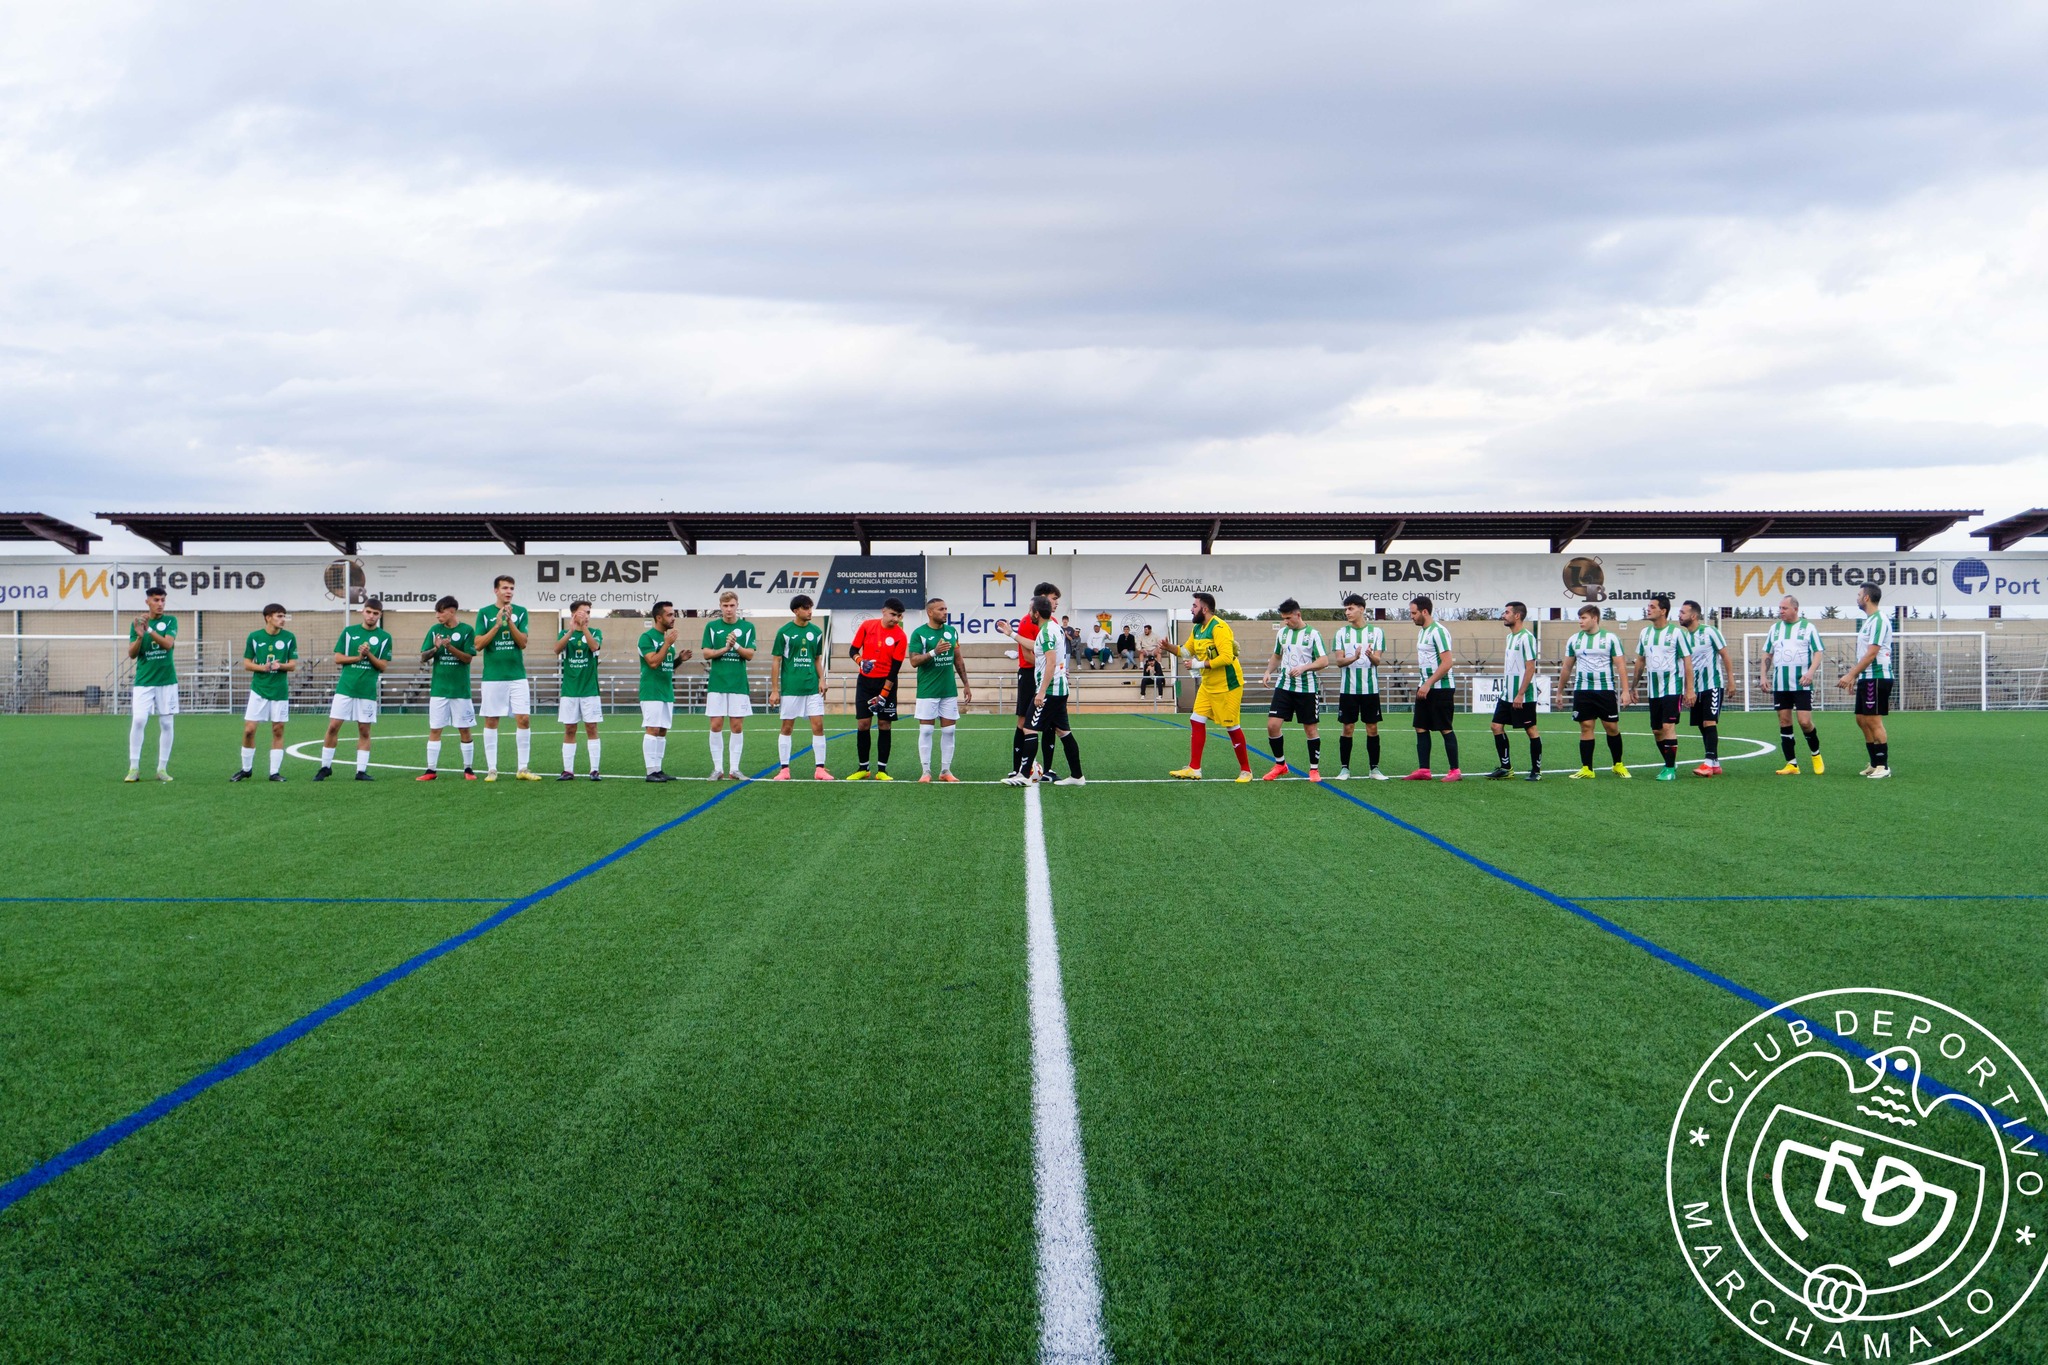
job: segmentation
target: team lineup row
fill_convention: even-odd
[[[1729,672],[1726,640],[1696,602],[1684,601],[1674,625],[1668,597],[1652,598],[1632,654],[1591,605],[1580,608],[1580,630],[1568,639],[1557,680],[1580,726],[1578,779],[1594,777],[1595,725],[1604,726],[1612,773],[1627,778],[1619,712],[1644,698],[1662,762],[1658,780],[1676,777],[1678,719],[1687,710],[1707,753],[1696,775],[1720,776],[1718,720]],[[438,781],[443,730],[458,730],[464,779],[475,780],[471,665],[480,657],[486,782],[497,781],[499,721],[514,718],[518,780],[541,780],[530,768],[529,615],[513,601],[515,580],[498,576],[492,602],[464,623],[455,597],[442,597],[417,653],[430,672],[427,768],[418,781]],[[853,635],[857,763],[848,780],[887,780],[900,669],[915,669],[921,781],[953,782],[956,720],[972,693],[958,634],[942,598],[925,603],[926,623],[906,632],[903,603],[892,598]],[[1275,762],[1265,781],[1287,777],[1285,725],[1301,725],[1311,781],[1321,781],[1321,671],[1339,669],[1340,780],[1351,776],[1355,727],[1366,728],[1367,776],[1380,780],[1384,633],[1354,594],[1330,646],[1290,598],[1259,684],[1274,688],[1266,734]],[[727,590],[693,650],[681,643],[674,603],[657,601],[636,644],[646,781],[666,783],[665,749],[675,712],[674,670],[700,654],[705,664],[713,779],[741,780],[744,725],[753,710],[746,667],[759,649],[754,627]],[[1083,783],[1080,751],[1067,716],[1068,656],[1056,624],[1060,589],[1041,582],[1022,621],[1002,629],[1018,645],[1017,733],[1006,784]],[[1189,763],[1170,776],[1199,781],[1209,727],[1225,729],[1243,782],[1254,780],[1240,715],[1246,677],[1234,635],[1209,593],[1194,593],[1189,639],[1158,648],[1186,661],[1196,680]],[[808,721],[815,780],[830,780],[824,720],[825,632],[802,594],[771,645],[769,706],[779,711],[777,780],[790,780],[794,727]],[[334,643],[337,678],[316,782],[331,777],[341,727],[356,725],[355,778],[366,782],[381,681],[395,654],[374,598]],[[1793,724],[1804,734],[1815,775],[1825,771],[1810,697],[1825,651],[1819,632],[1787,596],[1767,637],[1759,681],[1774,694],[1787,775],[1799,774]],[[127,781],[138,781],[148,718],[158,718],[158,780],[167,781],[178,698],[174,651],[178,623],[156,588],[130,629],[128,655],[135,663]],[[270,780],[281,781],[290,676],[301,662],[282,604],[269,604],[242,652],[250,684],[237,782],[253,776],[257,729],[271,727]],[[1453,713],[1457,669],[1450,635],[1425,595],[1410,600],[1420,678],[1413,697],[1418,766],[1405,779],[1432,780],[1433,738],[1442,737],[1450,782],[1462,779]],[[601,778],[599,660],[606,642],[581,600],[557,632],[564,780],[574,779],[577,727],[584,728],[588,777]],[[1874,584],[1860,591],[1859,656],[1836,684],[1855,691],[1855,711],[1870,760],[1862,775],[1890,777],[1886,716],[1892,687],[1891,634]],[[1498,761],[1489,779],[1512,777],[1509,731],[1524,730],[1530,747],[1527,781],[1543,777],[1536,697],[1537,645],[1524,603],[1505,604],[1506,668],[1491,725]],[[1068,766],[1057,771],[1056,743]]]

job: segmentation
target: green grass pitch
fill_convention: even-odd
[[[917,786],[914,726],[900,726],[891,785],[641,783],[634,719],[607,722],[609,784],[415,783],[424,718],[389,717],[375,784],[315,783],[298,757],[285,784],[230,784],[239,719],[182,717],[170,785],[123,786],[125,719],[0,719],[6,875],[0,919],[0,1182],[28,1171],[290,1023],[725,790],[717,804],[409,974],[0,1211],[0,1360],[1033,1360],[1038,1357],[1022,794],[998,785]],[[1143,716],[1077,717],[1091,785],[1042,794],[1107,1338],[1117,1361],[1768,1361],[1700,1293],[1672,1236],[1662,1183],[1667,1132],[1694,1071],[1755,1007],[1307,782],[1235,786],[1218,736],[1201,785],[1150,782],[1186,760],[1186,732]],[[2041,1074],[2048,1065],[2048,899],[2042,837],[2041,714],[1894,716],[1894,781],[1858,781],[1864,753],[1846,716],[1823,715],[1828,775],[1778,778],[1770,717],[1731,715],[1724,781],[1565,781],[1576,727],[1550,716],[1545,783],[1349,784],[1345,790],[1544,889],[1584,902],[1622,927],[1773,999],[1865,984],[1927,994],[1980,1020]],[[2048,1360],[2048,1304],[2036,1301],[1966,1360]],[[1009,757],[1008,718],[974,718],[959,743],[962,776],[995,779]],[[671,772],[708,771],[701,719],[670,738]],[[1492,760],[1484,724],[1458,718],[1468,774]],[[1412,735],[1386,726],[1388,771],[1412,765]],[[772,762],[774,724],[755,720],[748,766]],[[560,728],[536,724],[536,768],[552,769]],[[304,718],[289,738],[316,749],[321,719]],[[1629,757],[1653,761],[1638,713]]]

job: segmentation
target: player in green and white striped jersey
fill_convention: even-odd
[[[1041,730],[1057,734],[1068,762],[1068,774],[1052,780],[1056,786],[1084,786],[1079,747],[1068,723],[1067,709],[1069,692],[1067,642],[1054,621],[1054,605],[1049,597],[1040,593],[1031,600],[1030,619],[1037,624],[1029,642],[1035,656],[1033,705],[1013,743],[1013,770],[1001,780],[1007,785],[1022,786],[1035,782],[1031,767]]]
[[[1569,685],[1572,692],[1573,717],[1580,723],[1579,751],[1582,765],[1572,776],[1578,779],[1593,779],[1594,725],[1596,719],[1604,726],[1614,774],[1629,778],[1619,727],[1620,702],[1617,675],[1623,648],[1618,635],[1601,627],[1601,608],[1589,603],[1578,608],[1579,630],[1567,640],[1558,680],[1560,694]]]
[[[1653,596],[1646,608],[1647,625],[1638,636],[1635,652],[1634,687],[1646,693],[1655,742],[1664,761],[1656,780],[1669,781],[1676,779],[1677,750],[1676,729],[1681,708],[1695,700],[1688,636],[1669,620],[1671,598],[1661,594]]]
[[[1299,601],[1290,597],[1278,604],[1282,622],[1260,683],[1274,686],[1267,727],[1268,742],[1276,764],[1263,778],[1269,782],[1285,777],[1289,770],[1285,758],[1284,723],[1291,718],[1302,725],[1308,751],[1308,779],[1320,783],[1319,688],[1316,674],[1334,662],[1316,628],[1305,625]]]
[[[1453,727],[1455,692],[1452,640],[1448,629],[1434,619],[1432,598],[1420,594],[1410,601],[1410,618],[1418,628],[1417,641],[1418,672],[1422,674],[1415,694],[1414,724],[1419,766],[1403,780],[1424,781],[1431,779],[1431,732],[1443,734],[1449,768],[1442,781],[1453,782],[1461,780],[1457,741]]]
[[[1858,629],[1859,656],[1854,667],[1837,681],[1840,688],[1855,688],[1855,718],[1864,735],[1870,762],[1861,775],[1878,780],[1892,776],[1888,761],[1888,736],[1884,719],[1888,712],[1894,681],[1892,654],[1892,626],[1880,609],[1882,588],[1870,583],[1859,590],[1858,605],[1866,613]]]
[[[1726,638],[1707,618],[1698,601],[1686,600],[1680,607],[1680,629],[1686,635],[1693,671],[1694,697],[1689,720],[1700,732],[1705,754],[1704,760],[1695,771],[1695,776],[1716,777],[1723,774],[1718,755],[1718,719],[1721,711],[1728,672]]]
[[[1527,606],[1519,601],[1506,602],[1502,618],[1507,631],[1504,653],[1503,687],[1494,710],[1491,727],[1498,758],[1498,767],[1487,774],[1489,780],[1503,780],[1512,776],[1508,727],[1521,728],[1528,738],[1531,760],[1527,781],[1540,781],[1542,742],[1537,726],[1535,686],[1539,645],[1534,631],[1527,626]]]
[[[1383,712],[1379,669],[1386,643],[1384,629],[1368,621],[1366,600],[1356,592],[1344,598],[1346,625],[1337,629],[1332,651],[1339,669],[1340,770],[1338,780],[1349,780],[1354,727],[1362,721],[1366,728],[1369,775],[1374,780],[1389,780],[1380,769],[1381,753],[1379,727]]]
[[[1824,653],[1824,645],[1816,626],[1801,614],[1797,599],[1786,595],[1779,604],[1779,619],[1768,632],[1760,668],[1762,685],[1771,690],[1778,715],[1781,746],[1786,764],[1775,772],[1779,775],[1797,775],[1799,771],[1793,735],[1794,715],[1810,749],[1814,775],[1825,773],[1818,734],[1812,718],[1811,687]]]

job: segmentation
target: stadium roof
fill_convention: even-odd
[[[39,513],[0,513],[0,540],[20,541],[41,540],[52,541],[80,556],[88,553],[91,543],[103,539],[100,535],[56,518]]]
[[[1978,514],[1971,510],[1870,511],[1273,512],[909,512],[849,513],[706,512],[530,513],[101,513],[97,515],[176,555],[189,543],[321,541],[352,555],[365,543],[499,542],[518,554],[530,543],[669,542],[695,554],[700,541],[851,541],[868,553],[873,542],[1026,542],[1035,554],[1040,542],[1193,540],[1208,554],[1218,541],[1371,541],[1382,554],[1398,540],[1545,540],[1556,553],[1579,539],[1713,539],[1728,553],[1756,538],[1888,538],[1902,552]]]
[[[1991,551],[2005,551],[2024,538],[2048,535],[2048,508],[2034,508],[1971,532],[1971,536],[1987,538]]]

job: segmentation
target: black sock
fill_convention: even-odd
[[[1340,768],[1348,770],[1353,756],[1354,740],[1353,736],[1340,736]]]
[[[1418,757],[1418,767],[1425,770],[1430,768],[1432,760],[1431,754],[1432,746],[1431,733],[1426,730],[1416,731],[1416,745]]]
[[[888,728],[881,728],[877,742],[877,765],[879,770],[886,771],[889,763],[892,738],[892,730]]]
[[[1379,735],[1367,735],[1368,764],[1371,769],[1378,769],[1381,762],[1381,741]]]
[[[871,728],[861,728],[856,730],[857,768],[867,768],[870,760],[872,737]]]
[[[1718,725],[1709,725],[1701,728],[1701,735],[1705,751],[1705,755],[1708,762],[1715,762],[1718,757]]]
[[[1454,732],[1446,731],[1443,735],[1447,760],[1447,766],[1451,769],[1459,769],[1459,758],[1458,743]]]
[[[1796,751],[1793,728],[1788,725],[1781,725],[1780,731],[1781,748],[1785,759],[1788,763],[1796,760]]]
[[[1048,729],[1039,733],[1038,740],[1039,764],[1044,771],[1051,772],[1054,768],[1054,750],[1056,736],[1053,730]]]
[[[1588,768],[1592,766],[1595,750],[1595,741],[1590,738],[1582,738],[1579,745],[1582,767]]]
[[[1504,731],[1493,735],[1498,756],[1500,766],[1507,767],[1510,763],[1510,755],[1509,740],[1507,735]]]
[[[1532,735],[1529,740],[1531,771],[1540,770],[1543,742],[1540,736]]]
[[[1809,751],[1816,754],[1820,752],[1820,740],[1817,728],[1806,728],[1803,732]]]
[[[1657,746],[1666,768],[1674,767],[1677,759],[1678,745],[1675,739],[1660,739]]]
[[[1069,768],[1068,776],[1079,778],[1083,776],[1079,747],[1076,737],[1070,732],[1061,736],[1061,743]]]
[[[1623,761],[1624,746],[1622,737],[1618,734],[1608,734],[1607,739],[1607,747],[1613,762],[1618,764]]]
[[[1320,748],[1321,744],[1319,737],[1311,737],[1306,740],[1309,760],[1309,768],[1314,769],[1319,769]]]
[[[1284,744],[1284,735],[1269,736],[1269,744],[1273,755],[1276,761],[1284,762],[1285,742]]]
[[[1031,757],[1034,751],[1036,736],[1026,731],[1020,729],[1015,732],[1013,743],[1013,771],[1021,775],[1029,775]]]
[[[1878,762],[1877,754],[1878,750],[1877,744],[1866,740],[1866,749],[1868,758],[1871,765],[1876,766]]]
[[[1876,765],[1882,767],[1889,767],[1889,748],[1888,740],[1879,743],[1875,746],[1876,750]]]

